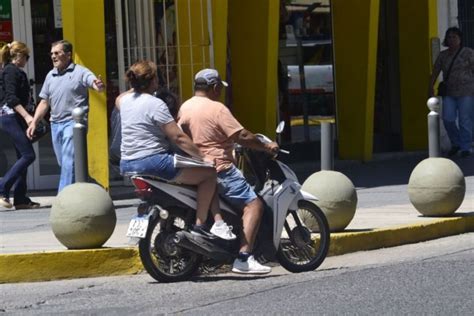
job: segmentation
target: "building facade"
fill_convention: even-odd
[[[89,170],[92,177],[105,187],[121,178],[108,162],[109,119],[115,97],[125,89],[124,74],[129,65],[140,59],[151,59],[160,66],[160,82],[184,100],[192,95],[193,75],[201,68],[214,66],[231,85],[223,99],[240,121],[250,130],[273,136],[278,120],[286,120],[287,128],[282,137],[283,144],[294,150],[296,159],[317,159],[319,152],[319,121],[329,119],[335,122],[337,154],[340,159],[370,160],[374,152],[419,150],[427,148],[426,113],[427,90],[432,64],[439,50],[439,41],[448,26],[459,25],[472,35],[472,0],[259,0],[0,0],[0,42],[7,43],[14,39],[26,42],[33,51],[26,70],[32,80],[34,92],[38,94],[45,76],[52,66],[49,57],[50,43],[65,37],[74,44],[74,62],[84,65],[106,80],[107,93],[90,92],[90,115],[88,140]],[[56,188],[59,171],[49,136],[34,144],[38,156],[29,173],[29,187],[33,189]],[[15,160],[14,148],[0,133],[0,178]]]

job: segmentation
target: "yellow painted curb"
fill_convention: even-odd
[[[50,252],[19,254],[8,254],[0,255],[0,283],[28,282],[103,276],[134,274],[140,273],[143,269],[137,248],[102,248],[104,249],[80,250],[70,250],[58,252]],[[474,232],[474,213],[470,213],[465,216],[439,219],[428,222],[412,225],[399,226],[362,232],[332,233],[329,255],[332,256],[359,251],[383,248],[424,241],[469,232]]]
[[[10,254],[0,255],[0,283],[28,282],[89,277],[134,274],[141,272],[143,268],[136,248],[104,248],[102,249],[80,250],[70,250],[58,252],[50,252],[19,254]]]
[[[359,251],[370,250],[419,242],[474,231],[474,217],[471,212],[469,215],[460,217],[439,219],[428,222],[373,230],[364,232],[332,233],[329,254],[331,256],[344,254]]]

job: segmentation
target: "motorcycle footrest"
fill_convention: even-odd
[[[176,233],[175,241],[178,246],[185,248],[192,251],[209,258],[220,261],[229,261],[234,258],[233,254],[229,252],[203,237],[196,235],[190,233],[186,231],[180,231]]]

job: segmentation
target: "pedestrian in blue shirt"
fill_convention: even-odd
[[[50,106],[51,108],[51,128],[53,147],[56,156],[61,169],[60,180],[58,189],[58,193],[66,186],[73,183],[75,179],[74,170],[74,158],[73,131],[74,121],[72,117],[73,108],[80,107],[88,108],[88,89],[91,88],[97,91],[103,91],[104,85],[101,79],[96,77],[90,70],[80,65],[76,64],[72,61],[72,44],[65,40],[52,43],[51,52],[51,58],[54,67],[47,75],[39,96],[41,100],[36,110],[34,118],[27,131],[28,137],[32,137],[38,121],[44,117]]]

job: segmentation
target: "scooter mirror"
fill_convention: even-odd
[[[277,127],[276,129],[276,133],[279,134],[281,134],[283,131],[285,127],[285,121],[280,121],[280,122]]]

